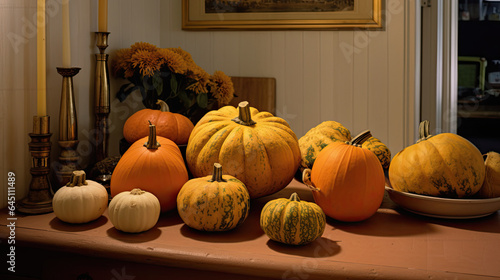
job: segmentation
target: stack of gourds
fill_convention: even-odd
[[[428,122],[421,126],[422,138],[419,142],[401,151],[391,160],[391,153],[386,145],[366,131],[353,138],[349,130],[336,121],[326,121],[311,129],[299,140],[286,121],[267,112],[261,112],[242,101],[238,107],[227,106],[207,113],[195,126],[182,115],[171,113],[162,106],[162,110],[144,109],[131,116],[125,124],[123,133],[126,139],[132,144],[122,157],[113,172],[110,189],[113,198],[109,206],[109,218],[117,229],[127,232],[140,232],[152,228],[158,220],[160,213],[176,209],[182,219],[188,226],[201,231],[224,231],[233,229],[245,221],[249,212],[251,200],[278,192],[290,183],[294,176],[311,188],[315,202],[301,201],[296,192],[289,198],[281,198],[269,201],[261,211],[260,224],[263,230],[272,240],[295,245],[306,244],[321,236],[325,228],[326,216],[341,221],[353,222],[365,220],[374,215],[381,204],[385,189],[385,173],[389,173],[389,178],[394,188],[409,192],[452,197],[465,197],[480,193],[484,196],[500,196],[497,186],[500,179],[500,157],[495,153],[490,153],[485,163],[481,154],[471,143],[457,135],[446,133],[431,137],[428,133]],[[84,199],[95,200],[95,210],[87,210],[88,218],[66,219],[68,215],[77,215],[67,208],[74,202],[61,203],[64,207],[59,208],[55,205],[69,198],[63,194],[86,180],[75,180],[71,186],[63,187],[54,198],[54,211],[61,220],[69,222],[86,222],[98,218],[106,207],[104,200],[97,202],[97,194]],[[186,144],[186,165],[177,145]],[[101,188],[88,192],[99,192],[103,198],[105,191]],[[188,168],[194,178],[188,178]]]

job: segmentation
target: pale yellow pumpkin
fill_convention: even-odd
[[[59,189],[55,194],[52,201],[54,214],[61,220],[68,223],[86,223],[98,219],[103,213],[107,207],[108,201],[108,194],[103,185],[91,180],[86,180],[86,175],[84,171],[78,170],[79,171],[74,171],[68,184]]]
[[[161,209],[159,199],[151,193],[137,188],[135,188],[130,191],[125,191],[114,196],[109,205],[108,214],[110,221],[115,227],[117,229],[124,232],[135,233],[146,231],[155,226],[159,218]]]

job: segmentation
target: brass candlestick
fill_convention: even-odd
[[[96,117],[95,124],[96,129],[95,133],[96,163],[104,159],[108,156],[108,140],[109,136],[108,125],[108,118],[110,111],[110,87],[108,65],[107,66],[108,55],[104,53],[108,45],[108,38],[109,32],[95,32],[96,36],[96,45],[99,49],[100,53],[96,55],[95,87],[95,113]]]
[[[74,170],[78,169],[77,165],[80,160],[80,158],[76,150],[79,142],[78,138],[77,119],[73,85],[73,77],[82,69],[77,67],[67,68],[63,68],[57,67],[58,74],[63,75],[60,107],[59,130],[59,139],[58,143],[61,148],[61,153],[59,157],[59,163],[54,167],[59,186],[60,188],[68,183]]]
[[[17,203],[17,211],[28,214],[39,214],[52,212],[52,196],[51,185],[48,177],[50,170],[50,155],[51,145],[50,138],[52,134],[50,132],[50,116],[34,116],[33,121],[33,133],[28,134],[32,140],[29,144],[29,150],[31,153],[32,162],[30,172],[32,176],[27,197]]]

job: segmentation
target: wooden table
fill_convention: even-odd
[[[357,223],[344,223],[328,219],[326,229],[322,237],[310,244],[300,247],[288,246],[270,241],[260,228],[259,223],[260,210],[267,201],[279,197],[289,197],[292,192],[297,192],[303,200],[313,201],[309,190],[295,180],[288,187],[274,195],[252,201],[250,217],[241,226],[232,231],[223,233],[204,233],[193,230],[184,225],[175,211],[162,215],[157,225],[146,233],[128,234],[117,231],[107,218],[107,211],[99,220],[83,225],[72,225],[61,222],[53,213],[33,216],[16,215],[15,242],[16,273],[9,272],[4,261],[0,279],[161,279],[206,279],[418,279],[500,279],[500,216],[498,212],[483,218],[467,220],[448,220],[429,218],[409,213],[397,207],[386,196],[380,209],[371,219]],[[11,231],[4,225],[9,223],[6,208],[0,214],[2,259],[8,254],[7,238]]]

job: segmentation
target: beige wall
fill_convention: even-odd
[[[190,52],[197,63],[210,73],[219,69],[232,76],[263,76],[277,78],[277,115],[286,119],[299,137],[321,121],[332,120],[340,122],[355,134],[367,129],[387,144],[394,154],[413,140],[414,90],[415,63],[414,34],[415,9],[409,1],[397,0],[384,0],[385,29],[381,31],[243,31],[239,32],[221,31],[202,31],[194,32],[181,30],[181,1],[151,0],[144,1],[124,0],[109,0],[109,9],[110,53],[117,49],[127,47],[138,41],[149,42],[161,47],[181,47]],[[0,153],[1,187],[0,208],[6,206],[7,172],[16,172],[17,199],[26,195],[30,178],[29,133],[32,129],[32,118],[36,113],[36,37],[31,30],[36,9],[36,1],[26,0],[18,1],[0,0],[0,27],[2,38],[0,53]],[[95,45],[93,32],[97,30],[97,0],[70,0],[72,64],[83,69],[73,80],[77,107],[80,145],[79,150],[84,156],[83,165],[88,157],[89,133],[93,127],[92,101]],[[61,25],[60,0],[46,0],[51,6],[47,15],[47,77],[48,113],[51,117],[52,145],[52,161],[56,160],[59,153],[57,143],[61,77],[55,70],[61,63]],[[110,154],[117,155],[122,126],[126,118],[143,106],[129,98],[125,104],[112,99]],[[112,78],[112,97],[124,81]]]
[[[343,31],[185,31],[181,30],[181,1],[161,1],[161,47],[182,47],[191,53],[196,62],[208,71],[221,70],[231,76],[256,76],[275,77],[277,81],[277,115],[286,119],[299,137],[322,121],[333,120],[340,122],[355,134],[367,129],[389,146],[392,151],[397,152],[403,147],[407,137],[412,137],[405,130],[411,122],[407,119],[409,115],[413,115],[413,103],[413,92],[409,87],[414,64],[409,59],[414,56],[412,47],[414,31],[411,23],[415,20],[413,14],[415,10],[413,1],[389,0],[384,1],[385,30],[379,31],[353,30]]]
[[[28,149],[29,138],[28,133],[32,132],[32,119],[36,113],[36,33],[35,28],[36,0],[0,0],[0,33],[2,40],[0,46],[0,175],[0,209],[6,205],[7,179],[7,172],[11,171],[16,173],[16,198],[20,199],[26,196],[31,177],[30,172],[30,155]],[[88,148],[92,145],[88,138],[93,127],[93,78],[95,63],[95,53],[99,52],[95,45],[94,34],[97,29],[97,0],[70,0],[71,61],[73,66],[82,68],[79,74],[73,78],[78,119],[79,141],[79,152],[84,155],[82,164],[85,165],[89,155]],[[120,48],[127,47],[137,41],[145,41],[160,45],[160,0],[110,0],[108,30],[110,31],[108,53]],[[62,29],[61,0],[46,0],[47,6],[46,48],[47,52],[47,112],[51,119],[52,162],[57,161],[59,153],[58,138],[59,113],[62,78],[55,69],[62,65]],[[141,107],[130,101],[121,105],[114,97],[111,102],[113,109],[110,119],[111,136],[109,149],[111,155],[118,155],[118,142],[121,137],[121,127],[128,116]],[[111,85],[113,98],[121,81],[112,78]]]

